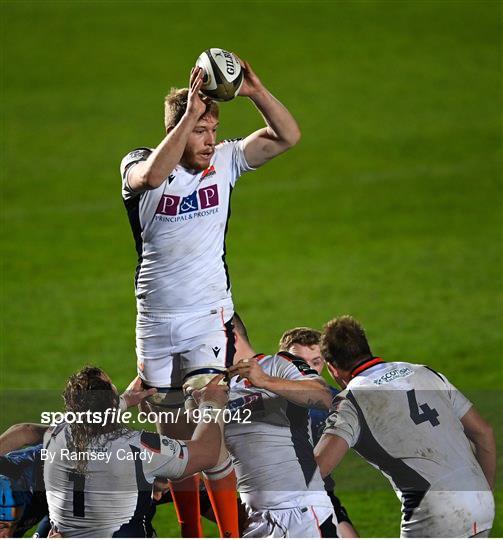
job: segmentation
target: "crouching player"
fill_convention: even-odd
[[[492,492],[496,468],[496,446],[492,429],[467,399],[444,377],[427,366],[398,362],[387,362],[373,355],[362,326],[350,316],[342,316],[327,322],[321,337],[321,351],[331,374],[343,390],[336,398],[323,435],[314,451],[323,475],[335,468],[351,447],[387,477],[402,503],[401,537],[488,537],[494,518],[494,500]]]
[[[228,370],[231,377],[229,409],[235,420],[237,412],[241,412],[241,418],[225,426],[225,440],[234,462],[241,499],[245,504],[248,516],[243,536],[248,538],[271,537],[337,537],[336,522],[331,501],[324,489],[323,482],[315,461],[309,435],[308,416],[308,407],[316,406],[328,408],[331,401],[331,393],[322,378],[303,361],[287,353],[270,356],[255,353],[248,340],[245,327],[236,314],[234,318],[236,351],[234,365]]]
[[[63,536],[88,537],[145,537],[144,516],[150,504],[153,483],[156,476],[174,479],[197,473],[204,469],[214,467],[222,441],[221,419],[213,412],[226,406],[228,387],[218,384],[223,376],[219,376],[202,390],[199,397],[199,409],[207,421],[197,425],[191,440],[176,440],[155,433],[134,431],[125,427],[115,416],[105,416],[105,420],[99,423],[61,423],[44,435],[45,460],[44,465],[44,478],[51,521]],[[119,407],[119,394],[107,375],[100,368],[86,367],[69,379],[64,394],[66,412],[82,412],[101,413]]]
[[[0,538],[9,537],[22,537],[29,529],[38,524],[36,535],[40,537],[46,537],[50,528],[48,517],[48,511],[43,482],[43,466],[39,455],[43,445],[39,444],[10,452],[0,456]]]
[[[279,347],[280,351],[286,351],[302,359],[321,376],[325,363],[321,355],[319,342],[320,343],[321,332],[312,328],[304,327],[298,327],[287,331],[283,334],[280,340]],[[339,536],[343,538],[355,538],[359,536],[353,525],[345,507],[341,503],[340,499],[335,495],[335,483],[333,477],[329,474],[324,479],[325,488],[333,504],[334,510],[336,514],[338,523],[337,528]],[[325,423],[329,415],[329,411],[316,408],[309,409],[310,424],[313,443],[314,447],[321,437],[325,427]],[[337,389],[330,387],[333,397],[339,393]]]

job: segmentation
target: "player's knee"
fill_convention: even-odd
[[[214,369],[212,367],[211,371],[204,373],[197,373],[198,369],[197,371],[192,373],[188,373],[185,379],[183,386],[183,391],[186,396],[191,394],[195,390],[199,390],[203,388],[210,383],[211,380],[216,376],[220,374],[224,374],[226,372],[224,370]]]
[[[184,394],[182,389],[170,389],[162,389],[153,395],[148,397],[147,400],[150,404],[156,407],[163,409],[178,409],[184,407]]]
[[[218,375],[226,372],[223,370],[212,368],[208,368],[203,370],[197,370],[194,372],[190,372],[186,375],[184,384],[183,385],[183,391],[185,399],[185,407],[187,411],[193,411],[197,406],[195,401],[192,396],[192,393],[196,390],[200,390],[210,383],[211,380]]]

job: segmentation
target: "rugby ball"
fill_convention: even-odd
[[[243,80],[243,72],[240,64],[236,56],[232,53],[219,48],[211,48],[204,51],[197,59],[196,66],[202,67],[204,74],[203,84],[201,91],[210,98],[216,101],[227,101],[231,100],[239,93]]]

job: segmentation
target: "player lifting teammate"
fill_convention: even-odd
[[[301,136],[293,116],[265,87],[247,63],[243,62],[244,81],[238,95],[250,98],[265,120],[266,126],[243,139],[217,143],[216,134],[219,123],[218,106],[200,95],[204,75],[199,67],[192,70],[188,89],[172,90],[165,100],[165,127],[167,134],[155,148],[139,148],[129,153],[121,162],[122,194],[133,233],[139,260],[135,280],[137,305],[136,346],[139,374],[146,386],[157,387],[158,393],[152,400],[157,408],[180,408],[193,389],[203,387],[214,374],[224,372],[234,356],[232,327],[233,305],[225,257],[225,240],[230,212],[230,195],[239,176],[258,167],[295,145]],[[222,448],[216,471],[208,471],[207,485],[222,536],[238,535],[236,499],[226,496],[235,489],[235,477],[231,465],[222,472],[222,464],[228,463],[227,452]],[[197,476],[172,486],[183,535],[196,537],[202,534],[199,517]],[[159,432],[179,438],[189,438],[188,426],[158,425]]]
[[[324,380],[301,359],[287,353],[272,355],[255,354],[242,321],[236,314],[234,318],[236,349],[234,364],[230,369],[230,397],[228,407],[233,415],[237,412],[249,411],[248,422],[235,422],[227,425],[225,431],[226,442],[235,462],[240,496],[246,507],[247,517],[243,537],[248,538],[271,537],[336,537],[336,520],[331,501],[324,489],[323,482],[315,462],[309,434],[308,407],[322,407],[328,409],[331,401],[331,394]]]
[[[320,343],[321,332],[312,328],[306,327],[297,327],[284,332],[280,340],[279,347],[279,351],[286,351],[302,359],[321,376],[325,363],[321,355],[319,341]],[[338,523],[337,527],[338,535],[343,538],[357,538],[359,535],[354,527],[345,507],[341,503],[340,499],[335,495],[335,482],[330,474],[323,479],[325,488],[332,502]],[[310,423],[313,445],[316,445],[322,435],[326,420],[329,415],[329,411],[317,408],[310,408],[309,413]],[[333,397],[339,393],[337,389],[330,387]]]
[[[228,388],[218,384],[218,380],[211,381],[198,395],[200,413],[206,415],[206,422],[199,423],[190,440],[177,440],[145,431],[135,431],[125,427],[116,416],[105,415],[106,411],[118,408],[120,403],[119,394],[108,376],[99,368],[87,367],[70,377],[64,393],[65,412],[101,414],[103,419],[97,423],[88,421],[58,424],[44,435],[44,479],[51,523],[66,537],[146,537],[145,516],[150,507],[153,484],[156,477],[177,478],[194,474],[215,464],[221,442],[223,426],[221,418],[213,412],[226,406]],[[137,388],[130,401],[125,393],[124,406],[133,406],[150,393]]]
[[[348,315],[330,321],[325,327],[321,339],[321,352],[333,377],[344,390],[334,399],[334,411],[327,421],[327,427],[315,451],[322,475],[326,475],[338,464],[350,447],[376,467],[389,479],[402,502],[401,537],[455,537],[488,536],[494,517],[494,501],[492,491],[496,467],[496,450],[493,431],[468,400],[442,375],[425,366],[401,362],[386,362],[372,355],[364,330],[358,322]]]

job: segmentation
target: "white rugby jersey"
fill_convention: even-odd
[[[311,505],[332,508],[331,502],[324,489],[324,484],[314,459],[312,444],[309,431],[309,411],[269,391],[251,386],[247,381],[234,378],[231,382],[228,408],[234,416],[239,412],[241,421],[225,424],[225,441],[235,466],[239,492],[242,500],[253,510],[273,510],[307,506]],[[274,356],[256,355],[259,363],[265,373],[271,376],[292,380],[313,379],[319,378],[318,373],[300,359],[288,353],[280,353]],[[251,410],[250,423],[244,423],[248,418],[247,410]]]
[[[244,172],[253,170],[247,163],[244,155],[243,140],[223,141],[217,145],[209,167],[203,171],[195,172],[178,165],[157,189],[135,192],[130,189],[127,180],[128,173],[135,164],[148,158],[153,149],[141,148],[128,153],[121,162],[122,194],[135,241],[138,257],[135,284],[138,312],[161,313],[188,312],[221,306],[232,306],[229,277],[225,260],[225,240],[230,212],[230,196],[238,177]]]
[[[346,389],[333,398],[333,411],[327,420],[324,433],[340,436],[356,451],[388,478],[402,502],[402,536],[417,536],[440,537],[473,535],[474,525],[479,532],[491,527],[492,518],[480,508],[491,508],[492,495],[484,475],[474,455],[460,420],[471,407],[471,403],[442,375],[425,366],[400,362],[386,363],[377,357],[356,369]]]
[[[76,462],[73,455],[68,453],[67,439],[70,435],[69,425],[61,424],[44,436],[44,447],[49,453],[44,460],[44,478],[50,519],[58,528],[64,537],[110,537],[124,525],[130,523],[143,524],[143,517],[151,502],[152,485],[156,476],[178,478],[184,473],[188,459],[187,447],[184,443],[153,433],[124,430],[124,434],[111,441],[101,438],[90,451],[86,475],[78,474],[75,469]]]

